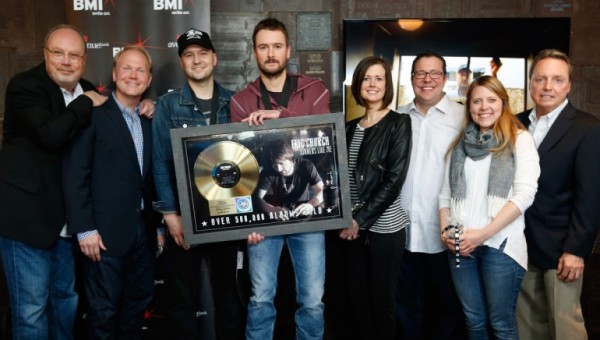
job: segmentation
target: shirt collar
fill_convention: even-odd
[[[544,116],[547,117],[548,121],[548,126],[551,126],[566,106],[568,103],[568,99],[564,99],[566,100],[555,109],[549,113]],[[532,123],[537,123],[538,119],[536,113],[536,108],[534,108],[530,113],[528,117],[529,119]]]
[[[450,109],[450,99],[444,92],[444,95],[441,100],[436,103],[436,104],[429,109],[435,109],[441,113],[444,114],[448,113]],[[417,108],[415,103],[415,99],[409,104],[407,112],[410,113],[416,113],[420,114],[420,113]],[[427,114],[428,112],[424,113]]]
[[[112,96],[120,110],[123,114],[129,114],[139,116],[140,104],[142,104],[138,102],[137,106],[134,108],[133,112],[128,108],[121,103],[120,103],[115,94],[115,92],[112,92]]]
[[[66,105],[68,105],[72,100],[76,98],[80,95],[84,93],[82,87],[78,82],[73,91],[73,92],[67,90],[61,87],[60,89],[62,93]]]

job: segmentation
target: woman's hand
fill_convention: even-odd
[[[459,255],[463,256],[469,256],[475,249],[475,248],[479,246],[485,242],[486,238],[484,234],[482,229],[468,229],[462,233],[459,239],[460,241],[459,245],[460,249]]]
[[[442,232],[441,235],[441,239],[443,243],[448,249],[450,252],[454,254],[455,252],[455,242],[454,237],[448,237],[449,233],[447,232]]]
[[[349,240],[349,241],[357,239],[359,236],[359,224],[353,219],[351,228],[343,229],[339,231],[339,237],[345,240]]]

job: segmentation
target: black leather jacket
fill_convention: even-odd
[[[353,209],[353,217],[361,228],[369,229],[386,209],[391,205],[400,193],[403,184],[405,180],[408,169],[411,150],[412,134],[410,116],[406,114],[400,114],[391,110],[379,123],[367,129],[360,147],[355,172],[355,179],[361,201],[359,205]],[[349,146],[360,118],[348,122],[346,126],[347,145]]]

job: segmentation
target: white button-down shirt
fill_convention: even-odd
[[[410,252],[438,253],[446,249],[440,239],[438,197],[443,183],[444,173],[445,156],[450,145],[460,132],[465,115],[465,106],[450,100],[446,94],[434,107],[430,108],[426,114],[419,113],[414,103],[398,108],[398,113],[407,113],[411,116],[412,136],[412,146],[410,163],[406,179],[402,189],[402,205],[410,219],[410,224],[407,230],[406,247]]]
[[[84,93],[84,92],[80,84],[78,83],[75,88],[73,92],[71,92],[62,88],[60,88],[60,89],[62,93],[65,104],[65,106],[67,106],[76,98]],[[61,230],[60,235],[62,237],[68,237],[70,236],[67,231],[67,225],[65,224]]]
[[[568,103],[568,99],[564,99],[566,100],[554,110],[538,119],[536,113],[535,107],[531,112],[528,118],[531,122],[528,128],[529,131],[533,137],[537,149],[547,134],[553,124],[559,115]]]
[[[527,246],[524,233],[525,226],[524,213],[533,202],[537,189],[537,181],[540,174],[539,159],[532,136],[527,132],[523,130],[517,136],[514,152],[515,164],[515,177],[506,202],[510,201],[515,204],[521,213],[518,217],[482,244],[497,249],[506,240],[504,252],[525,269],[527,269]],[[472,229],[481,229],[487,226],[492,220],[490,208],[488,194],[490,168],[492,156],[491,154],[476,162],[468,156],[464,162],[465,192],[465,201],[464,208],[459,211],[451,211],[451,221]],[[450,161],[446,161],[444,184],[439,196],[439,202],[440,208],[451,208],[451,192],[449,174]],[[500,209],[500,206],[494,208]]]

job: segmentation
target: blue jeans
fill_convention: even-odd
[[[248,317],[246,329],[246,339],[251,340],[263,340],[272,339],[276,314],[274,303],[277,285],[277,274],[280,257],[284,242],[287,243],[295,273],[296,297],[299,307],[295,314],[296,340],[313,339],[322,339],[324,329],[323,306],[322,299],[324,291],[325,267],[325,261],[324,232],[318,232],[289,235],[268,237],[263,241],[255,245],[248,245],[249,268],[252,290],[248,311]]]
[[[484,340],[489,338],[488,331],[488,325],[492,330],[495,339],[518,339],[518,334],[516,318],[516,305],[521,283],[524,277],[525,269],[503,252],[503,245],[501,245],[500,250],[485,246],[479,246],[472,252],[471,257],[460,257],[460,268],[456,268],[455,255],[450,253],[448,258],[454,285],[465,314],[469,339]]]
[[[72,239],[59,238],[51,248],[43,249],[33,248],[12,239],[0,236],[0,250],[7,281],[11,311],[12,331],[13,340],[28,339],[73,339],[74,326],[78,297],[74,289],[74,261]]]

